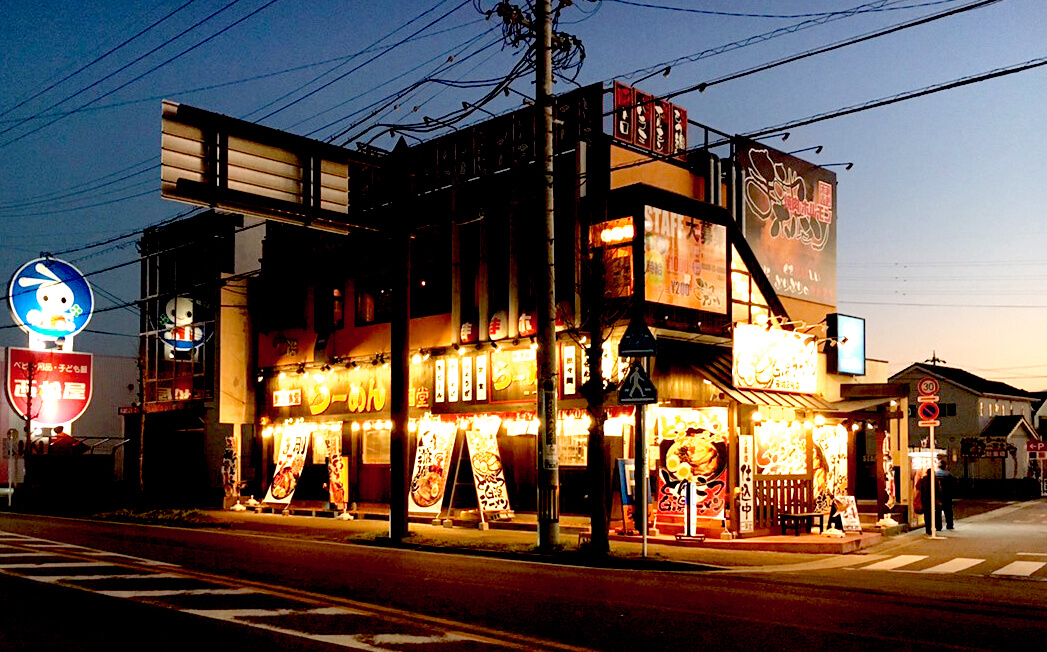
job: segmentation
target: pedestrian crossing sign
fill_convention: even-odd
[[[638,362],[634,362],[630,367],[629,371],[619,387],[619,404],[652,404],[657,402],[657,390],[647,373]]]

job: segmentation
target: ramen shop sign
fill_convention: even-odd
[[[810,394],[817,393],[817,381],[818,357],[815,337],[811,335],[775,328],[767,329],[763,327],[749,324],[736,324],[734,331],[733,360],[733,381],[736,388]]]
[[[55,350],[34,350],[11,347],[7,349],[7,393],[10,404],[21,419],[30,418],[34,426],[50,427],[73,422],[83,414],[90,402],[92,391],[92,354]]]

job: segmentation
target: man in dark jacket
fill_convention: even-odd
[[[938,503],[939,507],[936,510],[936,525],[941,529],[942,515],[944,511],[946,527],[950,530],[954,529],[953,508],[953,500],[956,488],[956,478],[945,469],[946,460],[944,456],[940,456],[936,473],[936,477],[937,483],[936,490],[940,491]]]

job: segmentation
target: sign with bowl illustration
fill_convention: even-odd
[[[816,394],[818,384],[818,356],[815,336],[795,331],[739,323],[734,326],[733,359],[732,372],[735,388],[807,394]]]

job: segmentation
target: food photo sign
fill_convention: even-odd
[[[282,429],[280,435],[279,453],[276,459],[276,468],[273,481],[269,488],[264,502],[272,504],[289,505],[304,467],[309,446],[310,430],[303,427],[288,427]]]
[[[457,430],[455,423],[429,422],[423,423],[419,428],[418,442],[409,493],[409,514],[440,515],[450,470]]]
[[[678,409],[674,408],[660,408],[658,422],[659,451],[657,497],[656,504],[658,513],[663,515],[682,516],[687,512],[689,486],[693,485],[691,512],[696,518],[723,519],[726,501],[727,467],[728,459],[727,408]]]

